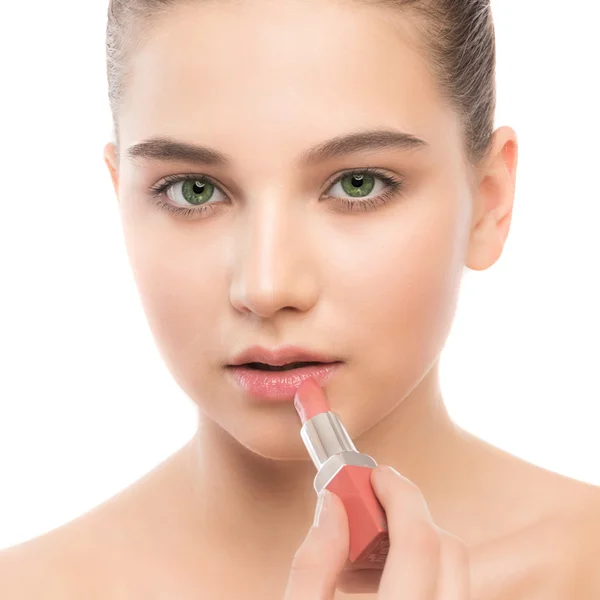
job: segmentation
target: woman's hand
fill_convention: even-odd
[[[348,522],[343,504],[335,494],[328,493],[319,516],[318,526],[313,526],[294,556],[286,589],[284,600],[333,600],[336,588],[348,593],[378,593],[377,598],[383,600],[468,600],[470,596],[469,556],[464,542],[455,536],[437,527],[433,522],[426,503],[418,487],[391,468],[379,466],[371,475],[371,481],[376,494],[387,514],[390,546],[383,571],[366,570],[345,571],[349,548]]]

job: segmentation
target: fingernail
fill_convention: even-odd
[[[380,475],[377,477],[383,477],[384,479],[390,475],[391,469],[389,466],[385,465],[380,465],[374,470]]]
[[[379,465],[376,469],[378,472],[386,474],[393,473],[403,478],[404,478],[397,470],[392,467],[388,465]]]
[[[331,493],[327,489],[323,489],[319,494],[314,516],[313,527],[317,527],[322,524],[331,505]]]

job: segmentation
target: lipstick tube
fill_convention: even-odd
[[[314,489],[318,495],[324,488],[334,493],[342,500],[347,514],[350,537],[349,555],[345,570],[374,569],[383,569],[389,548],[388,526],[385,512],[375,494],[370,482],[371,469],[377,467],[377,463],[371,456],[359,452],[353,443],[346,429],[338,416],[330,410],[322,390],[314,380],[308,378],[300,387],[296,396],[296,402],[302,405],[302,398],[308,398],[305,405],[312,402],[312,410],[301,412],[303,423],[300,434],[304,444],[317,470],[314,480]],[[315,410],[315,397],[316,405],[320,407]]]

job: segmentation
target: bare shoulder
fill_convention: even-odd
[[[84,555],[76,552],[77,543],[70,525],[4,550],[0,551],[0,598],[8,600],[32,600],[42,598],[49,600],[61,599],[68,600],[76,598],[81,592],[81,583],[78,579],[78,575],[81,571],[78,567],[78,561],[83,560]]]
[[[544,514],[525,527],[471,549],[472,596],[474,600],[509,600],[526,598],[530,600],[562,600],[574,598],[578,600],[599,600],[600,591],[600,488],[586,483],[554,474],[548,479],[549,487],[542,486],[537,490],[541,494],[553,492],[558,499],[552,512]]]
[[[0,600],[77,600],[84,598],[91,600],[118,596],[115,592],[124,569],[132,570],[135,566],[130,557],[137,555],[131,551],[131,545],[140,539],[139,532],[145,529],[140,522],[142,511],[136,501],[134,485],[92,509],[57,528],[40,536],[4,550],[0,551]]]
[[[529,549],[546,547],[546,562],[540,565],[538,572],[540,576],[540,598],[547,598],[551,600],[561,600],[565,598],[576,598],[580,600],[597,600],[600,596],[600,488],[572,480],[571,484],[576,500],[568,505],[563,512],[532,529],[530,537],[527,541]]]
[[[118,586],[124,570],[134,570],[135,564],[130,558],[136,554],[130,550],[138,526],[136,506],[131,504],[126,491],[55,529],[18,545],[0,551],[0,600],[70,600],[99,600],[118,596],[122,591]]]
[[[128,509],[132,488],[128,488],[85,513],[58,527],[39,536],[12,547],[0,551],[0,599],[5,600],[59,600],[107,598],[115,568],[119,563],[126,538],[131,535],[131,524],[122,516]]]
[[[580,504],[579,509],[570,513],[562,520],[562,527],[569,542],[569,547],[565,550],[570,551],[569,567],[566,576],[567,590],[571,597],[583,600],[594,600],[600,597],[600,487],[587,486],[585,495]]]
[[[103,600],[114,597],[125,598],[134,596],[133,589],[142,591],[138,596],[146,598],[157,597],[157,580],[168,568],[169,553],[164,552],[164,546],[174,538],[177,490],[176,477],[179,452],[160,464],[146,475],[107,500],[67,523],[38,537],[4,550],[0,550],[0,600]]]

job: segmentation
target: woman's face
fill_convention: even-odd
[[[254,344],[273,349],[289,344],[336,357],[343,362],[325,387],[331,404],[355,438],[382,420],[422,379],[440,354],[451,325],[469,238],[472,197],[457,119],[436,94],[425,62],[398,26],[398,16],[352,3],[285,1],[183,6],[158,22],[147,43],[136,52],[120,122],[121,150],[118,191],[126,244],[146,315],[162,356],[179,385],[215,423],[252,451],[271,458],[307,458],[298,433],[299,421],[292,402],[262,402],[235,385],[227,367],[238,353]],[[308,150],[335,137],[375,129],[407,133],[426,142],[419,146],[355,147],[339,155],[315,155],[310,163],[302,159]],[[158,136],[215,149],[229,156],[227,166],[178,157],[128,157],[132,146]],[[170,183],[170,190],[158,194],[167,205],[190,210],[188,218],[156,207],[150,189],[177,175],[187,176],[187,184]],[[378,172],[354,180],[349,171],[373,168]],[[402,183],[396,193],[381,175]],[[193,185],[203,176],[215,187]]]

